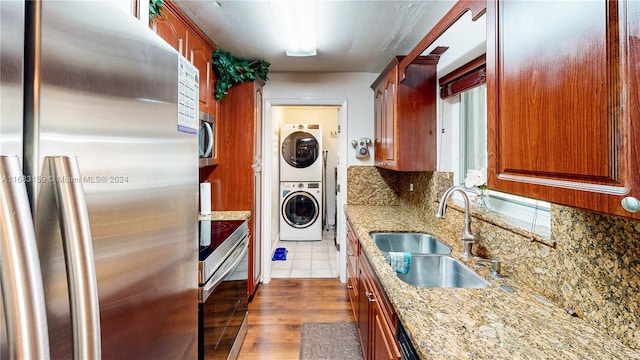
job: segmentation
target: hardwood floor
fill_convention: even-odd
[[[261,284],[253,300],[249,305],[248,331],[240,351],[238,358],[242,360],[252,359],[261,360],[277,359],[282,360],[289,359],[293,360],[298,359],[301,329],[302,324],[308,322],[323,322],[354,321],[351,307],[345,285],[337,279],[272,279],[269,284]]]

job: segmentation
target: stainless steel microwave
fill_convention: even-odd
[[[200,121],[199,138],[199,166],[202,167],[213,165],[216,151],[215,145],[215,117],[205,112],[200,111],[199,114]]]

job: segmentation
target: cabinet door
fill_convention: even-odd
[[[199,69],[200,75],[199,83],[200,87],[200,107],[199,105],[200,110],[209,113],[215,113],[215,105],[213,104],[211,83],[212,71],[212,49],[202,40],[198,36],[190,35],[188,42],[188,59],[192,62],[195,67]]]
[[[360,267],[359,271],[358,292],[358,310],[357,323],[364,359],[368,359],[370,344],[370,306],[369,304],[372,297],[371,287],[369,283],[369,280],[364,269]]]
[[[372,308],[371,315],[371,331],[372,329],[371,339],[372,343],[371,348],[372,349],[371,358],[375,360],[396,360],[400,359],[400,354],[398,346],[394,336],[385,318],[379,302],[376,297],[371,304]]]
[[[186,43],[187,29],[183,22],[178,17],[171,6],[166,6],[163,8],[164,12],[164,16],[158,16],[154,22],[151,25],[152,30],[168,43],[182,55],[187,57],[185,43]]]
[[[394,67],[389,74],[384,83],[383,96],[383,112],[384,110],[382,129],[382,143],[384,159],[384,166],[392,168],[396,166],[396,133],[397,119],[396,115],[397,107],[397,67]]]
[[[358,311],[359,307],[358,300],[358,288],[357,290],[358,284],[356,274],[356,270],[352,266],[347,258],[347,273],[346,271],[347,279],[346,286],[352,309],[355,321],[358,322],[358,318],[359,314]],[[346,255],[349,256],[354,256],[352,255]]]
[[[375,123],[374,156],[374,161],[376,166],[383,166],[384,161],[386,157],[382,143],[383,134],[384,114],[384,93],[382,87],[379,87],[374,90],[375,91],[374,98],[374,119]]]
[[[358,261],[358,240],[352,229],[350,224],[347,221],[347,257],[346,261],[347,273],[346,271],[347,279],[347,290],[354,315],[354,320],[358,323],[359,310],[358,295],[358,275],[357,271],[358,267],[357,263]]]
[[[544,7],[534,2],[506,1],[489,2],[487,9],[488,32],[487,37],[488,143],[490,188],[590,210],[640,218],[640,213],[632,214],[621,208],[620,201],[627,196],[640,197],[640,173],[637,159],[640,154],[640,146],[636,145],[640,133],[638,95],[640,52],[640,5],[635,1],[612,1],[601,0],[585,2],[546,2]]]
[[[262,227],[262,183],[263,179],[262,174],[262,87],[255,82],[254,85],[254,100],[253,104],[254,116],[254,124],[253,161],[251,165],[254,175],[253,192],[254,196],[253,211],[254,224],[253,222],[254,234],[252,245],[252,251],[250,257],[251,261],[249,291],[250,295],[254,294],[260,281],[262,265],[262,248],[263,244]]]

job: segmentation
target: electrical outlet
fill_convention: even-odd
[[[414,190],[414,184],[412,183],[410,183],[409,190],[411,192],[415,191]]]

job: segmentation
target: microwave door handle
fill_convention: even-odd
[[[46,359],[50,357],[50,353],[43,282],[31,210],[19,161],[18,156],[0,156],[0,257],[2,297],[5,309],[9,352],[9,359]]]
[[[213,133],[213,129],[210,122],[205,122],[203,123],[207,132],[207,135],[208,141],[206,150],[204,152],[204,157],[209,157],[213,148],[214,142]]]
[[[74,350],[74,359],[101,359],[101,343],[99,303],[93,245],[87,207],[81,182],[82,178],[76,157],[63,156],[45,157],[45,165],[50,172],[53,185],[54,195],[61,229],[69,287]]]

